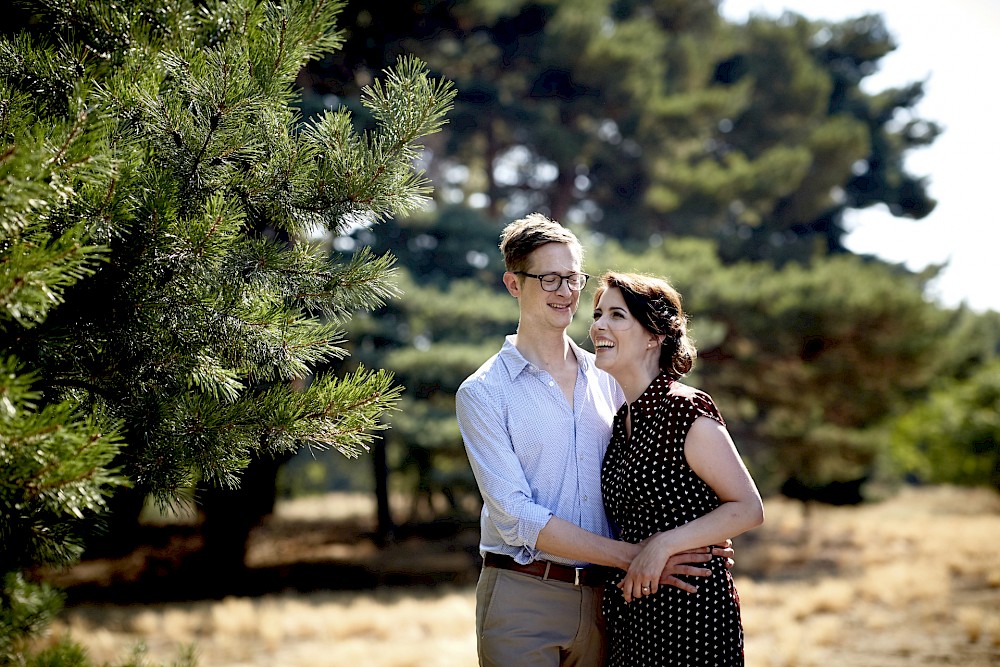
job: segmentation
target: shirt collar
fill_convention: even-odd
[[[673,381],[668,373],[661,371],[640,396],[638,399],[631,404],[630,408],[633,412],[652,409],[661,402],[661,400],[669,394]]]
[[[508,372],[511,380],[515,379],[518,375],[531,366],[514,344],[512,335],[506,337],[503,345],[500,351],[499,356]],[[593,362],[575,342],[569,339],[570,347],[578,363],[578,367],[586,373],[590,371]]]

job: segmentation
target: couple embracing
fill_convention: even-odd
[[[743,637],[738,598],[729,569],[730,539],[764,521],[761,499],[710,396],[678,381],[693,365],[696,351],[688,337],[680,296],[664,279],[644,275],[607,273],[596,287],[590,336],[596,353],[583,351],[566,334],[589,278],[582,270],[583,248],[573,232],[537,213],[507,225],[499,243],[505,262],[504,284],[519,305],[519,325],[500,350],[462,384],[457,396],[457,415],[468,456],[483,498],[480,550],[484,561],[477,588],[476,629],[481,666],[636,665],[730,666],[743,664]]]

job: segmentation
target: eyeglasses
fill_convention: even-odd
[[[554,273],[544,274],[535,274],[519,271],[515,273],[529,277],[539,279],[543,291],[555,292],[560,289],[565,280],[571,291],[580,291],[584,289],[590,275],[583,273],[577,273],[566,276]]]

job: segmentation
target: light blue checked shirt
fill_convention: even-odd
[[[596,368],[593,355],[570,342],[578,363],[573,409],[550,374],[533,366],[521,355],[508,336],[501,350],[461,384],[456,397],[457,418],[469,459],[483,498],[480,551],[511,556],[522,565],[538,558],[575,566],[586,564],[537,550],[536,544],[539,533],[553,514],[605,538],[612,535],[602,502],[600,473],[603,458],[611,436],[611,426],[616,410],[625,400],[613,377]]]

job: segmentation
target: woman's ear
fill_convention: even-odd
[[[508,291],[514,298],[518,298],[520,295],[520,286],[517,275],[512,272],[508,271],[503,274],[503,282]]]

